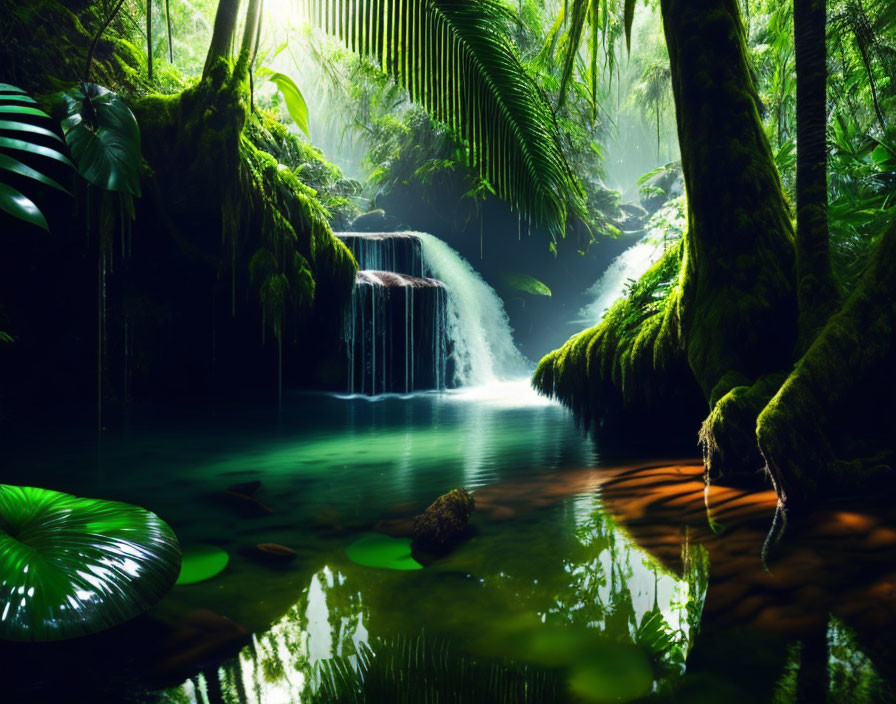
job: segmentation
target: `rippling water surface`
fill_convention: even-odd
[[[2,480],[141,504],[167,519],[183,542],[219,545],[232,557],[226,571],[206,582],[177,586],[145,618],[77,646],[59,645],[50,668],[41,652],[20,666],[39,669],[14,688],[12,701],[59,700],[60,692],[94,701],[189,702],[424,701],[423,696],[466,701],[793,701],[798,686],[831,689],[831,701],[893,701],[886,681],[894,672],[893,626],[896,619],[896,530],[888,510],[828,510],[789,535],[763,567],[759,552],[774,510],[774,496],[713,487],[705,501],[699,466],[690,461],[609,462],[582,436],[563,409],[533,394],[523,382],[436,394],[367,398],[301,394],[288,396],[280,410],[254,403],[212,408],[156,408],[133,412],[127,424],[106,432],[99,447],[86,428],[21,425],[8,439]],[[400,572],[359,566],[347,558],[346,548],[368,532],[400,528],[438,496],[456,486],[474,490],[473,536],[448,556],[418,571]],[[260,542],[291,547],[299,556],[287,564],[264,563],[253,551]],[[231,501],[224,492],[230,485],[259,480],[258,505]]]

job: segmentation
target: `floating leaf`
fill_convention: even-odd
[[[63,118],[61,122],[66,141],[76,162],[79,173],[92,184],[111,191],[124,191],[136,196],[140,195],[140,172],[142,161],[140,147],[140,132],[134,115],[119,96],[96,84],[88,83],[63,95]]]
[[[528,275],[516,273],[509,273],[504,276],[504,283],[510,288],[530,294],[551,297],[552,293],[549,287],[540,281]]]
[[[353,562],[363,566],[399,570],[415,570],[422,569],[422,565],[411,557],[411,541],[407,538],[394,538],[378,533],[368,533],[347,548],[346,553]]]
[[[223,571],[229,562],[229,556],[227,552],[216,546],[205,544],[192,544],[184,547],[180,574],[177,579],[176,584],[181,585],[192,584],[208,580],[216,576]]]
[[[154,514],[130,504],[77,497],[47,489],[0,485],[0,638],[19,641],[49,641],[86,635],[107,629],[135,617],[155,604],[173,586],[180,567],[180,552],[177,540],[170,527]]]

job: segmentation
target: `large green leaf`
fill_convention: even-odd
[[[301,91],[293,80],[284,74],[276,72],[271,72],[268,77],[271,81],[275,83],[282,94],[284,98],[288,112],[296,124],[306,135],[310,137],[309,124],[309,115],[307,105]]]
[[[48,129],[32,123],[33,117],[49,119],[48,115],[39,108],[18,104],[35,102],[20,89],[0,82],[0,114],[11,115],[16,119],[0,119],[0,175],[5,172],[32,179],[67,193],[66,189],[57,182],[30,164],[19,160],[24,155],[51,159],[69,166],[73,166],[68,157],[56,149],[34,141],[34,136],[62,141],[55,133]],[[0,180],[0,209],[19,219],[44,229],[48,229],[47,221],[36,204],[31,199],[16,188]],[[16,137],[4,136],[2,132],[17,133]]]
[[[0,485],[0,638],[19,641],[49,641],[86,635],[109,628],[128,620],[150,608],[173,586],[180,570],[181,556],[178,542],[170,527],[154,514],[130,504],[77,497],[47,489]]]
[[[0,130],[22,132],[37,134],[62,142],[62,139],[52,131],[30,123],[18,121],[0,120]]]
[[[0,182],[0,209],[12,215],[17,218],[47,230],[49,229],[45,218],[37,206],[26,196],[16,189],[4,183]]]
[[[0,105],[0,114],[14,114],[35,116],[49,118],[49,115],[41,109],[11,104]]]
[[[0,153],[0,170],[6,170],[33,179],[67,193],[69,192],[57,182],[38,171],[6,154]]]
[[[140,171],[142,161],[140,147],[140,132],[134,115],[119,96],[96,84],[88,83],[63,95],[63,118],[61,122],[66,141],[76,162],[79,173],[92,184],[111,191],[124,191],[136,196],[140,195]]]
[[[22,151],[54,159],[69,166],[74,166],[69,159],[58,151],[44,146],[23,140],[5,137],[0,136],[0,147],[10,149]]]

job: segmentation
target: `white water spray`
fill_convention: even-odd
[[[527,376],[531,366],[514,344],[511,328],[501,300],[497,294],[454,249],[434,236],[424,233],[415,233],[422,243],[424,263],[430,276],[443,282],[448,289],[447,306],[448,337],[452,345],[451,356],[455,364],[454,381],[458,386],[478,386]]]
[[[580,309],[577,319],[571,322],[592,326],[599,323],[614,302],[625,295],[625,290],[631,280],[637,280],[662,256],[664,249],[663,241],[649,236],[642,239],[621,254],[612,262],[593,286],[586,293],[593,298],[592,302]]]

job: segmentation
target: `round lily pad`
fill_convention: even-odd
[[[179,585],[191,584],[205,581],[214,577],[224,570],[229,562],[229,556],[227,552],[217,546],[206,544],[194,544],[183,547],[183,559],[180,574],[175,582]]]
[[[124,503],[84,498],[46,489],[5,485],[0,484],[0,638],[18,641],[51,641],[86,635],[107,629],[130,619],[149,609],[173,586],[180,568],[180,551],[177,539],[168,525],[150,511]]]
[[[363,566],[399,570],[413,570],[422,569],[422,565],[411,557],[411,540],[407,538],[394,538],[378,533],[369,533],[364,535],[346,549],[347,556],[354,562]]]

